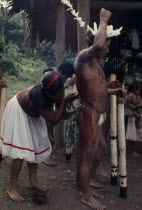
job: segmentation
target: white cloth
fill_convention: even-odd
[[[126,139],[134,141],[142,141],[142,116],[141,118],[138,127],[139,125],[139,130],[137,127],[136,129],[135,121],[135,117],[129,117],[128,120],[128,122],[126,134]]]
[[[104,122],[104,116],[105,115],[101,114],[98,122],[98,126],[102,125]]]
[[[23,159],[30,162],[40,163],[50,155],[52,150],[48,135],[48,133],[45,121],[43,117],[36,118],[28,116],[22,109],[17,100],[17,96],[14,96],[7,104],[3,115],[1,127],[0,150],[1,148],[3,156],[8,156],[12,158],[13,159]]]

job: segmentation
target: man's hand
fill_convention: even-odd
[[[123,89],[119,88],[115,90],[115,94],[116,96],[121,98],[125,98],[127,94],[127,91]]]
[[[106,11],[103,7],[100,12],[100,21],[104,20],[104,21],[108,22],[110,18],[112,13],[109,11],[107,9]]]
[[[120,82],[119,84],[118,80],[114,81],[111,81],[107,82],[107,87],[111,89],[115,89],[120,87]]]

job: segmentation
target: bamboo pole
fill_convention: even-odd
[[[111,185],[113,186],[117,185],[117,174],[118,176],[117,171],[118,164],[117,155],[117,97],[115,95],[111,95],[110,98],[110,116],[111,114],[110,121],[110,138],[111,154]],[[111,74],[110,79],[110,81],[114,81],[116,80],[116,76],[115,74]]]
[[[120,197],[125,198],[127,197],[127,177],[126,160],[126,147],[125,134],[125,130],[124,113],[124,106],[123,99],[120,99],[118,105],[118,136],[119,148],[120,154],[119,158],[120,172]]]

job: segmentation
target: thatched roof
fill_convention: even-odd
[[[10,11],[10,15],[12,15],[21,11],[24,10],[28,17],[31,31],[31,45],[34,46],[36,45],[36,38],[39,37],[40,42],[44,40],[51,41],[55,42],[56,32],[56,13],[58,4],[61,0],[9,0],[10,4],[13,7]],[[121,9],[116,9],[114,13],[112,10],[113,14],[113,15],[110,22],[111,23],[117,27],[123,25],[124,29],[131,28],[142,28],[142,24],[141,21],[137,21],[142,17],[141,13],[139,9],[139,4],[136,5],[136,2],[133,0],[127,0],[128,5],[129,4],[133,4],[129,2],[135,2],[135,3],[137,10],[133,9],[132,5],[130,11],[121,11]],[[68,12],[65,14],[67,15],[66,22],[66,45],[68,46],[72,45],[72,48],[76,48],[77,44],[76,27],[76,22],[73,18],[71,14]],[[105,6],[103,5],[99,7],[99,4],[103,1],[99,1],[91,0],[91,23],[92,23],[97,20],[98,23],[98,20],[100,8],[101,7]],[[112,1],[104,0],[104,3],[112,4],[118,1],[115,0]],[[73,2],[75,9],[76,7],[76,1],[78,0],[71,0],[71,2]],[[119,1],[124,3],[124,0],[119,0]],[[141,0],[137,0],[137,2],[141,2]],[[133,10],[133,16],[132,13],[132,8]],[[126,10],[127,10],[127,6],[126,5]]]

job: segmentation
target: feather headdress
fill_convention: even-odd
[[[1,2],[0,3],[0,7],[7,8],[8,6],[8,2],[7,1],[3,1]]]
[[[67,11],[70,11],[75,18],[73,19],[76,19],[78,22],[80,26],[80,27],[84,28],[86,24],[87,29],[88,33],[90,31],[92,34],[93,35],[95,36],[96,35],[98,30],[97,25],[94,21],[94,29],[93,29],[83,21],[81,17],[79,17],[79,12],[76,12],[74,8],[73,10],[73,6],[70,2],[70,0],[61,0],[61,4],[62,3],[68,7]],[[113,26],[111,25],[109,26],[107,26],[107,38],[110,38],[115,36],[115,37],[120,35],[121,33],[121,31],[123,27],[118,28],[120,29],[113,30]]]

